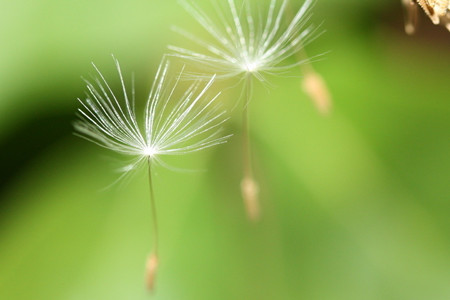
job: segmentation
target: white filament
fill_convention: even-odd
[[[169,62],[165,59],[161,62],[146,104],[143,126],[140,126],[136,115],[135,106],[134,79],[130,98],[120,68],[119,62],[114,58],[120,81],[121,87],[120,95],[115,94],[100,71],[94,66],[99,78],[95,80],[95,84],[86,81],[88,91],[85,100],[78,99],[82,106],[78,111],[80,120],[75,123],[75,129],[79,135],[101,146],[122,154],[138,157],[132,164],[122,170],[130,171],[149,156],[159,163],[159,156],[182,154],[198,151],[225,142],[229,136],[221,136],[221,125],[228,119],[224,117],[226,112],[220,108],[216,102],[218,95],[208,97],[207,93],[214,81],[215,76],[211,77],[208,82],[198,81],[192,84],[181,96],[176,93],[179,88],[180,74],[175,80],[169,79]]]
[[[251,7],[250,0],[243,0],[242,5],[237,5],[235,0],[227,0],[227,8],[223,9],[216,4],[217,20],[213,20],[193,3],[188,0],[179,0],[184,7],[212,37],[214,42],[209,43],[181,29],[174,29],[206,50],[203,54],[190,49],[173,46],[168,46],[174,56],[201,64],[213,73],[217,73],[218,77],[227,78],[247,73],[251,73],[261,80],[265,80],[261,73],[277,73],[305,62],[303,61],[281,66],[284,60],[300,51],[312,39],[313,31],[311,27],[305,27],[310,18],[310,9],[314,0],[306,0],[303,5],[285,27],[283,19],[287,9],[288,0],[271,0],[267,13],[262,14],[259,6]]]

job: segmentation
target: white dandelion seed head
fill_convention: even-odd
[[[288,8],[288,0],[270,0],[268,8],[264,10],[261,0],[229,0],[217,2],[212,0],[216,14],[214,18],[201,9],[191,0],[179,0],[184,7],[206,31],[212,39],[208,42],[180,28],[173,29],[186,37],[201,47],[203,51],[199,52],[186,48],[169,45],[172,55],[192,62],[199,63],[212,73],[217,73],[220,78],[230,78],[240,75],[251,74],[263,82],[265,74],[278,74],[306,62],[304,60],[289,64],[284,63],[286,59],[301,51],[315,36],[313,27],[307,25],[311,15],[310,11],[314,0],[306,0],[302,6],[287,23],[285,19]]]
[[[138,119],[136,115],[135,102],[134,79],[132,81],[131,93],[127,90],[118,60],[114,59],[119,77],[121,87],[120,92],[114,92],[100,71],[94,66],[98,76],[93,83],[86,81],[87,91],[85,100],[78,99],[82,106],[78,111],[79,119],[74,125],[77,134],[107,149],[133,157],[133,162],[124,167],[121,171],[128,172],[135,169],[140,163],[145,161],[149,158],[157,162],[161,162],[160,156],[184,154],[202,150],[225,142],[229,136],[223,136],[221,126],[229,118],[225,117],[226,111],[222,109],[217,101],[219,94],[210,97],[208,92],[215,79],[213,75],[207,82],[200,80],[195,82],[185,90],[181,90],[180,81],[183,71],[175,78],[169,75],[169,61],[165,59],[161,62],[146,103],[143,120]]]

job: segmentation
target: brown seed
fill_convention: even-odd
[[[158,265],[158,259],[156,254],[152,253],[148,258],[146,264],[146,271],[145,277],[147,289],[150,291],[153,291],[155,283],[156,276]]]
[[[248,218],[252,221],[258,221],[260,217],[260,206],[258,194],[259,194],[259,188],[257,183],[254,179],[249,177],[244,177],[241,182],[241,187],[242,195],[244,202]]]
[[[308,71],[305,75],[302,82],[302,88],[309,96],[313,101],[319,112],[325,115],[329,113],[332,105],[331,96],[329,91],[324,80],[321,75],[314,71]]]

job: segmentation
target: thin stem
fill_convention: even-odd
[[[158,227],[157,216],[156,203],[154,195],[153,183],[152,178],[152,173],[151,166],[152,166],[151,162],[151,158],[149,155],[148,160],[148,171],[149,183],[150,197],[151,209],[153,226],[154,246],[153,244],[154,251],[153,251],[156,256],[157,256],[158,252]]]
[[[250,138],[249,117],[249,103],[251,99],[252,78],[251,74],[247,75],[245,82],[246,97],[243,109],[242,118],[242,125],[243,147],[243,156],[244,178],[253,178],[253,174],[251,160]]]
[[[252,85],[252,81],[253,75],[249,72],[245,80],[246,80],[246,84],[245,89],[246,97],[243,109],[242,119],[243,157],[243,178],[241,182],[241,190],[247,214],[248,218],[253,221],[258,221],[260,214],[260,206],[258,196],[258,192],[259,190],[257,182],[254,180],[251,160],[252,160],[249,129],[249,103],[251,99]]]
[[[146,284],[149,291],[153,291],[155,283],[156,276],[158,265],[158,226],[157,219],[156,204],[154,194],[153,183],[152,181],[151,158],[149,155],[148,160],[149,187],[150,191],[150,198],[152,214],[153,230],[154,241],[153,248],[154,248],[152,252],[149,256],[146,263]]]

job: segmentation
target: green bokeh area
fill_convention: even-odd
[[[239,190],[242,167],[239,110],[235,111],[225,130],[235,134],[227,144],[194,155],[172,158],[167,162],[193,171],[180,172],[157,167],[154,182],[160,225],[160,262],[155,293],[149,294],[144,287],[144,264],[152,244],[151,221],[148,185],[145,171],[138,172],[131,178],[107,188],[120,175],[115,172],[120,157],[72,135],[71,121],[75,120],[76,98],[84,95],[83,77],[95,74],[90,62],[94,61],[109,79],[117,76],[110,53],[118,58],[127,77],[135,72],[137,97],[143,101],[167,44],[186,45],[187,40],[169,29],[175,24],[204,36],[193,19],[173,0],[91,1],[14,1],[0,0],[0,135],[2,172],[0,190],[0,300],[27,299],[313,299],[338,300],[385,299],[389,300],[450,299],[450,99],[449,95],[450,61],[450,32],[432,25],[422,13],[418,35],[409,38],[403,33],[401,0],[318,0],[314,10],[313,21],[326,31],[307,48],[309,54],[328,53],[314,65],[326,80],[334,99],[333,112],[328,116],[321,116],[300,88],[300,70],[293,70],[290,77],[270,77],[271,87],[256,84],[251,109],[251,130],[255,172],[261,186],[263,217],[257,225],[247,222]],[[238,88],[225,92],[221,101],[234,104],[242,91]],[[303,1],[292,1],[297,8]]]

